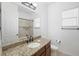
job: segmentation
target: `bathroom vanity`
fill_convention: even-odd
[[[35,39],[35,40],[29,43],[26,43],[25,41],[22,41],[17,44],[15,44],[11,46],[12,45],[4,47],[3,48],[3,56],[50,56],[51,54],[51,49],[50,45],[51,41],[47,39],[41,38],[37,39]],[[31,44],[32,43],[39,43],[41,45],[39,47],[33,48],[28,47],[29,44]],[[16,45],[17,45],[17,46],[16,47]],[[12,46],[13,46],[13,47],[12,48]],[[6,48],[7,47],[9,48]]]
[[[50,56],[51,55],[51,51],[50,42],[48,42],[48,43],[36,52],[33,56]]]

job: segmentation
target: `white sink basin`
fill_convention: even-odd
[[[27,46],[30,48],[36,48],[40,46],[40,43],[31,43]]]

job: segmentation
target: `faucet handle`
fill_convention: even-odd
[[[26,36],[30,36],[28,35],[26,34]]]
[[[33,36],[30,36],[31,41],[33,41]]]

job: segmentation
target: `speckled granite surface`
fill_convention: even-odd
[[[48,39],[40,38],[33,41],[33,42],[39,42],[41,45],[39,47],[36,48],[29,48],[27,47],[28,44],[26,43],[20,45],[13,48],[10,48],[10,49],[3,51],[3,56],[30,56],[36,53],[39,49],[41,49],[43,46],[45,46],[47,43],[51,41],[46,39]],[[30,44],[30,43],[29,44]]]

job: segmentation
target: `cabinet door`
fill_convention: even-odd
[[[50,56],[51,54],[51,45],[50,47],[51,42],[49,42],[46,46],[46,56]]]
[[[42,56],[46,56],[46,52],[44,52],[40,55]]]
[[[50,47],[46,49],[46,56],[51,56],[51,47]]]
[[[1,7],[2,11],[2,17],[1,15],[2,19],[2,39],[3,45],[8,44],[6,43],[11,43],[15,41],[16,41],[17,37],[17,35],[16,35],[18,32],[18,6],[17,6],[12,3],[8,2],[7,3],[5,2],[0,3],[3,5],[1,5],[2,9]]]
[[[43,54],[45,51],[45,46],[43,47],[34,54],[33,56],[41,56],[42,54],[45,55]]]

